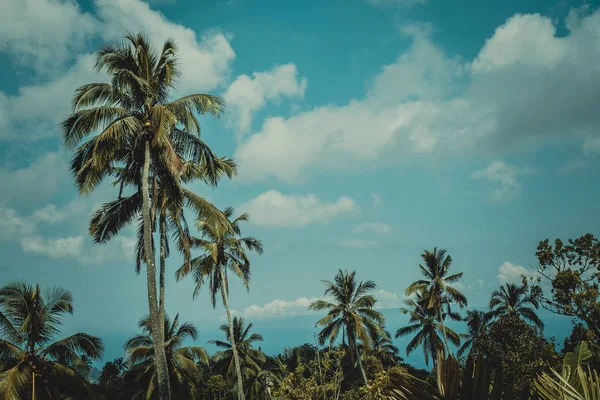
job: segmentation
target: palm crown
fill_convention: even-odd
[[[263,341],[263,337],[259,334],[255,333],[249,334],[254,324],[250,323],[246,326],[243,318],[234,316],[232,326],[234,335],[233,340],[236,346],[241,362],[242,371],[245,375],[252,374],[251,370],[255,372],[259,370],[261,365],[265,361],[265,357],[261,350],[253,347],[255,343]],[[220,326],[220,330],[227,336],[225,341],[215,340],[209,341],[214,344],[219,348],[224,349],[215,354],[214,358],[216,363],[215,367],[217,371],[224,372],[228,378],[233,379],[235,375],[234,367],[235,369],[232,347],[232,340],[228,325],[224,324]]]
[[[537,299],[530,294],[527,286],[507,283],[498,290],[495,290],[492,294],[489,305],[491,310],[491,314],[495,317],[507,315],[516,315],[532,323],[538,328],[543,329],[544,325],[534,310],[540,306]]]
[[[196,328],[190,322],[180,323],[178,314],[172,321],[166,315],[164,319],[165,341],[164,346],[167,360],[172,392],[175,398],[188,399],[195,399],[197,394],[197,383],[201,373],[196,362],[209,363],[208,353],[201,347],[195,346],[183,346],[184,341],[197,339],[198,333]],[[154,345],[150,331],[150,318],[145,318],[138,323],[143,333],[130,338],[125,345],[125,349],[128,356],[128,362],[131,367],[126,374],[126,379],[135,382],[137,386],[145,388],[144,392],[133,394],[142,398],[153,399],[156,395],[156,372],[154,356]]]
[[[73,299],[70,292],[58,287],[43,291],[40,287],[17,282],[7,285],[0,289],[0,361],[0,381],[5,382],[0,387],[0,398],[29,398],[35,393],[36,398],[52,398],[58,391],[83,398],[89,394],[87,384],[75,371],[87,369],[86,357],[96,360],[102,357],[103,345],[99,338],[83,333],[78,333],[53,342],[55,336],[59,333],[63,315],[73,313]]]
[[[376,284],[371,280],[356,282],[356,271],[350,272],[339,270],[333,281],[324,281],[326,286],[325,295],[331,297],[333,301],[323,300],[317,300],[308,307],[312,310],[328,310],[328,314],[315,324],[325,327],[318,333],[318,340],[321,345],[326,343],[333,344],[339,335],[341,329],[345,330],[353,359],[356,351],[359,368],[366,385],[367,379],[362,362],[357,341],[362,343],[363,351],[370,347],[373,337],[383,334],[384,316],[373,308],[377,300],[369,293],[376,288]]]
[[[262,255],[263,249],[261,241],[253,237],[241,237],[240,222],[248,221],[248,215],[244,213],[232,220],[234,213],[234,208],[227,208],[222,213],[229,222],[229,225],[215,224],[201,216],[196,223],[202,238],[190,238],[190,244],[192,248],[199,248],[203,250],[203,254],[184,264],[176,273],[176,277],[180,279],[190,273],[192,273],[196,284],[194,292],[195,297],[205,283],[205,279],[208,279],[212,305],[216,307],[216,294],[223,290],[228,293],[228,282],[221,279],[220,267],[230,270],[243,280],[244,285],[248,286],[250,278],[250,262],[245,251],[254,251]]]
[[[410,315],[409,323],[396,331],[395,337],[405,336],[416,332],[416,334],[407,345],[406,350],[407,356],[420,346],[423,348],[424,358],[428,366],[430,357],[435,361],[437,358],[437,353],[443,349],[443,340],[439,333],[443,328],[441,323],[437,316],[437,310],[425,307],[426,301],[419,293],[414,299],[409,299],[405,301],[407,308],[401,308],[401,311]],[[456,346],[460,345],[460,337],[456,332],[445,326],[445,331],[448,339]]]

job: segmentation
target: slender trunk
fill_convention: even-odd
[[[368,384],[368,380],[365,372],[361,358],[361,356],[357,346],[355,345],[358,361],[359,366],[364,383],[366,385]]]
[[[368,380],[362,362],[360,353],[354,335],[349,332],[349,336],[348,339],[351,353],[353,351],[354,351],[357,357],[358,366],[362,376],[365,385],[369,384],[368,383]]]
[[[164,343],[163,326],[165,321],[160,321],[160,314],[156,288],[156,271],[154,259],[154,254],[152,246],[152,233],[150,213],[150,200],[148,179],[149,175],[150,161],[150,144],[146,140],[145,147],[144,164],[142,174],[142,198],[143,200],[142,207],[144,252],[147,274],[147,279],[148,301],[151,326],[151,333],[154,347],[157,378],[159,389],[159,400],[170,400],[170,385]]]
[[[35,372],[33,372],[32,375],[32,400],[35,400]]]
[[[224,305],[226,312],[228,322],[230,339],[236,372],[237,378],[237,396],[238,400],[245,400],[243,389],[243,382],[241,370],[240,362],[237,350],[237,345],[235,342],[235,338],[233,328],[233,324],[229,306],[228,295],[227,290],[228,286],[223,266],[219,266],[220,273],[221,277],[221,291]]]
[[[447,351],[446,355],[450,355],[450,349],[448,344],[446,330],[441,311],[441,309],[439,309],[437,310],[438,318],[439,319],[442,329],[443,337],[446,351]]]
[[[159,308],[160,320],[164,322],[165,314],[165,284],[166,250],[167,243],[166,242],[166,211],[164,208],[164,201],[161,206],[160,224],[159,228],[160,242],[160,261],[159,284]],[[163,339],[165,334],[164,329],[164,323],[161,324]]]

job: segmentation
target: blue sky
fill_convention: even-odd
[[[599,172],[600,14],[594,1],[506,1],[502,2],[421,0],[277,1],[186,1],[96,0],[77,3],[66,0],[8,1],[0,21],[0,283],[17,279],[70,288],[75,295],[75,316],[66,320],[67,331],[82,330],[108,338],[108,358],[118,356],[123,339],[136,330],[136,321],[147,312],[144,277],[135,275],[131,253],[133,230],[128,229],[110,245],[94,246],[87,234],[87,222],[94,208],[117,193],[107,184],[87,198],[78,197],[68,174],[69,153],[62,148],[57,125],[69,111],[69,100],[78,85],[105,79],[93,71],[93,52],[104,39],[121,36],[125,30],[144,30],[157,45],[170,36],[179,43],[182,73],[178,94],[205,92],[225,96],[229,112],[220,120],[201,118],[204,138],[219,155],[233,156],[240,166],[239,178],[222,182],[216,190],[198,184],[192,188],[221,207],[233,206],[252,215],[244,231],[264,240],[265,255],[253,258],[253,277],[249,293],[238,282],[232,285],[231,306],[277,344],[264,344],[270,351],[311,340],[313,315],[306,316],[306,304],[323,293],[322,279],[331,279],[340,267],[377,282],[379,303],[389,316],[389,329],[395,331],[403,321],[397,311],[405,287],[417,277],[421,250],[436,246],[447,249],[455,260],[453,269],[464,272],[463,289],[474,307],[486,306],[491,291],[503,282],[514,281],[534,263],[537,242],[546,238],[568,238],[596,232],[600,217],[597,201]],[[192,284],[171,279],[182,259],[170,257],[167,310],[199,325],[202,341],[209,340],[222,320],[223,308],[211,309],[207,292],[192,302]],[[548,334],[565,335],[556,319],[549,319]]]

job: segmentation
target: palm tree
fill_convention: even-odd
[[[265,360],[264,353],[259,349],[252,348],[254,343],[263,341],[263,337],[255,333],[250,334],[253,325],[251,322],[246,326],[243,318],[234,317],[232,321],[232,325],[226,324],[221,325],[220,329],[225,335],[226,341],[212,340],[209,342],[224,350],[214,354],[215,370],[226,375],[230,380],[237,376],[236,392],[239,394],[240,388],[243,387],[243,381],[239,381],[238,366],[245,376],[260,370]],[[239,360],[239,365],[236,361],[236,353]],[[233,352],[235,348],[237,353]]]
[[[508,315],[515,315],[533,324],[540,329],[545,328],[543,323],[534,310],[537,310],[539,306],[537,299],[530,294],[526,285],[516,285],[507,283],[498,290],[495,290],[492,294],[489,306],[492,317],[498,317]]]
[[[197,386],[200,376],[200,371],[197,362],[209,364],[209,355],[203,348],[195,346],[182,346],[187,339],[195,340],[198,335],[197,329],[189,322],[180,324],[178,314],[171,322],[167,315],[164,320],[165,338],[164,348],[167,358],[171,389],[173,397],[179,399],[196,399],[198,394]],[[132,387],[144,388],[143,392],[136,393],[134,398],[145,399],[156,399],[156,390],[157,376],[154,358],[154,346],[151,334],[151,323],[149,318],[145,318],[138,323],[143,333],[130,338],[124,346],[128,357],[129,370],[125,375],[126,382],[132,382]]]
[[[438,250],[434,247],[433,251],[425,250],[421,256],[425,264],[424,266],[420,264],[419,267],[424,278],[412,283],[405,291],[406,296],[410,296],[416,293],[421,293],[424,307],[428,309],[433,309],[441,326],[445,347],[445,351],[450,355],[450,349],[448,344],[447,331],[444,323],[443,310],[444,303],[449,307],[450,302],[456,302],[461,308],[467,305],[467,301],[466,296],[457,289],[451,285],[459,281],[462,277],[462,272],[457,274],[449,275],[449,270],[452,265],[452,257],[444,250]]]
[[[325,300],[317,300],[308,307],[312,310],[328,310],[327,315],[318,321],[316,326],[325,326],[318,335],[319,344],[323,346],[327,341],[331,345],[337,339],[341,328],[345,330],[352,357],[356,354],[358,360],[358,364],[365,386],[368,382],[359,351],[357,340],[361,342],[365,349],[369,347],[373,337],[383,330],[384,316],[373,308],[377,300],[369,293],[376,288],[376,284],[371,280],[356,282],[356,273],[339,270],[333,281],[324,281],[326,288],[324,295],[332,297],[332,302]]]
[[[111,78],[111,83],[93,83],[82,86],[76,91],[73,101],[73,112],[63,123],[63,139],[66,147],[77,149],[71,166],[80,194],[89,194],[109,175],[120,177],[121,171],[135,181],[136,192],[123,200],[119,194],[119,201],[130,205],[141,202],[141,229],[143,240],[143,256],[146,266],[149,312],[155,347],[160,400],[171,399],[166,358],[163,347],[164,335],[156,288],[156,272],[152,233],[152,207],[150,188],[150,170],[161,171],[163,179],[167,178],[174,185],[186,169],[177,150],[178,143],[196,164],[202,165],[210,155],[208,148],[199,138],[200,126],[194,113],[220,115],[224,107],[223,101],[218,97],[204,94],[193,94],[170,102],[170,94],[178,74],[175,43],[171,40],[166,40],[160,52],[154,50],[142,34],[126,34],[124,42],[111,41],[102,46],[96,57],[96,69],[106,71]],[[140,212],[132,206],[127,209],[134,214]],[[92,134],[92,138],[82,143],[85,138]],[[125,181],[121,179],[121,192]]]
[[[467,353],[477,355],[482,351],[480,346],[485,337],[488,324],[491,318],[490,313],[477,310],[469,310],[464,320],[467,324],[468,328],[468,333],[462,336],[467,339],[458,350],[457,355],[462,358]]]
[[[438,352],[443,350],[444,346],[441,338],[438,332],[442,331],[443,327],[436,309],[426,307],[427,298],[424,298],[421,294],[417,294],[416,298],[404,301],[408,308],[401,308],[402,312],[410,315],[409,321],[409,325],[399,328],[396,332],[395,337],[405,336],[416,332],[416,334],[407,345],[406,350],[407,356],[420,346],[423,348],[424,356],[427,367],[431,356],[435,365]],[[445,327],[446,333],[450,341],[456,346],[460,345],[460,336],[452,329]]]
[[[86,366],[84,356],[95,360],[101,358],[103,353],[103,345],[100,339],[85,333],[77,333],[57,341],[53,341],[60,328],[64,314],[73,314],[73,298],[71,292],[58,287],[42,291],[39,285],[33,286],[19,282],[6,285],[0,289],[0,399],[45,399],[56,398],[60,395],[69,395],[84,399],[92,395],[88,386],[84,379],[76,373],[75,369]]]
[[[403,360],[399,355],[399,349],[392,343],[390,334],[387,330],[383,330],[385,331],[380,332],[374,337],[372,338],[371,349],[372,354],[377,358],[384,367],[396,365]]]
[[[228,337],[237,338],[234,331],[234,327],[229,304],[229,290],[227,272],[229,270],[242,279],[246,287],[248,287],[250,276],[250,262],[245,251],[254,251],[262,255],[263,249],[261,241],[253,237],[241,237],[240,222],[248,221],[248,214],[243,214],[232,220],[231,219],[234,214],[234,208],[227,208],[222,212],[229,222],[228,226],[213,223],[201,215],[196,223],[201,234],[201,238],[189,238],[190,246],[194,248],[199,248],[203,250],[202,254],[186,263],[177,271],[176,276],[178,280],[192,272],[195,282],[195,288],[193,296],[196,297],[200,290],[205,284],[205,278],[209,280],[209,290],[213,307],[216,307],[216,295],[220,292],[226,312],[229,329]],[[237,344],[234,339],[231,343],[237,378],[237,399],[244,399],[243,382],[240,359],[237,348]]]

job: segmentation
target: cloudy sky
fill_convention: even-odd
[[[281,324],[281,320],[304,315],[311,300],[322,295],[322,279],[331,279],[339,268],[357,270],[359,277],[376,280],[381,308],[397,308],[404,289],[417,275],[421,250],[437,246],[447,249],[455,260],[453,269],[466,273],[461,286],[473,306],[484,306],[497,284],[515,280],[534,263],[537,241],[547,238],[569,238],[595,231],[600,219],[598,196],[600,141],[600,13],[597,2],[578,0],[509,0],[491,3],[486,1],[398,0],[265,1],[233,0],[203,1],[179,0],[0,0],[0,250],[0,283],[16,279],[68,287],[75,295],[76,316],[67,320],[67,330],[84,330],[107,337],[128,336],[146,311],[145,280],[135,275],[132,259],[133,229],[129,229],[107,246],[92,245],[86,225],[92,211],[117,193],[108,183],[88,198],[78,197],[68,171],[69,152],[62,147],[57,126],[69,111],[70,96],[79,85],[106,79],[93,70],[93,52],[105,39],[122,36],[125,31],[145,31],[157,46],[170,36],[178,42],[182,73],[177,94],[204,92],[221,95],[227,100],[227,114],[220,120],[201,118],[204,138],[219,155],[232,156],[240,166],[239,178],[222,182],[216,190],[198,184],[192,188],[221,207],[233,206],[252,215],[244,231],[264,240],[265,255],[253,258],[251,291],[234,282],[230,301],[236,313],[258,323]],[[222,320],[223,311],[210,309],[207,292],[192,302],[192,282],[175,283],[172,274],[182,260],[177,255],[169,259],[167,310],[212,331]]]

